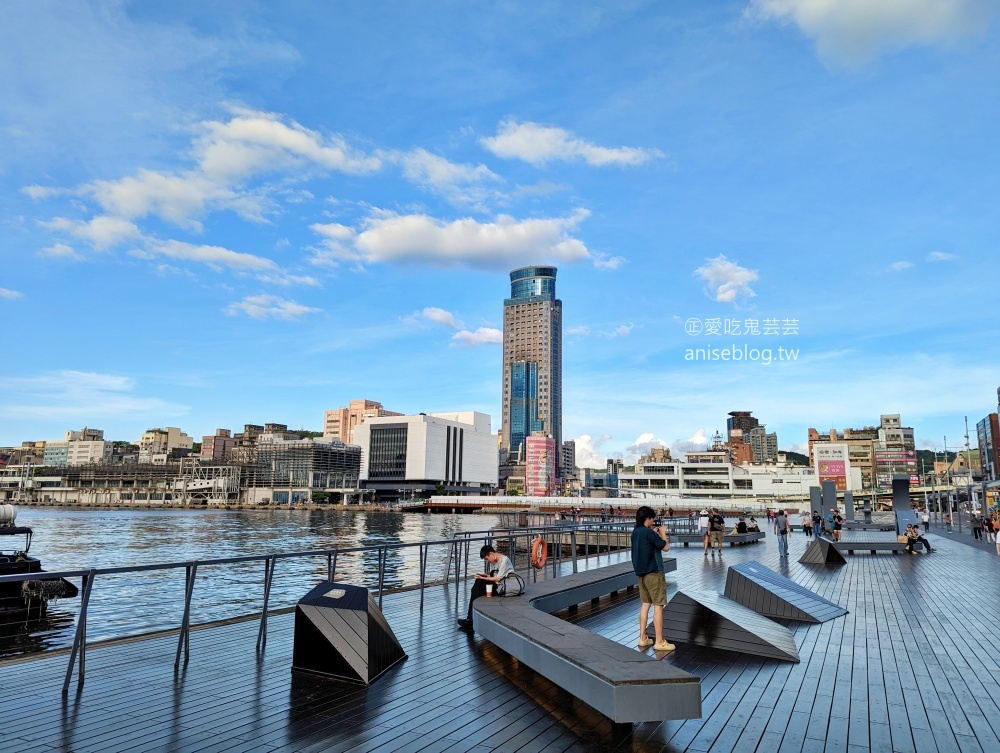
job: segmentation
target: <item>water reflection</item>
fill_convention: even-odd
[[[488,529],[498,522],[494,515],[428,515],[374,512],[342,508],[298,510],[146,510],[19,507],[17,523],[33,527],[32,551],[49,571],[126,566],[338,548],[386,545],[385,588],[419,584],[419,547],[392,548],[396,545],[451,538],[457,532]],[[88,640],[134,635],[178,626],[183,614],[184,568],[98,577],[88,609]],[[192,604],[192,624],[259,612],[263,604],[264,562],[198,567]],[[0,656],[71,645],[79,601],[63,600],[51,606],[44,624],[22,630],[0,624]],[[271,609],[293,605],[310,587],[327,576],[326,556],[277,560],[269,603]],[[336,564],[336,579],[377,588],[378,552],[340,554]],[[428,581],[443,577],[448,546],[430,547],[427,566]]]

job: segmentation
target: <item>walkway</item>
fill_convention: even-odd
[[[481,638],[455,629],[455,614],[465,610],[465,600],[454,604],[454,588],[429,590],[423,615],[416,608],[416,591],[386,596],[384,611],[410,657],[367,690],[291,674],[292,615],[273,617],[265,653],[255,654],[256,622],[246,622],[192,632],[190,665],[175,677],[172,665],[177,638],[157,637],[88,650],[87,684],[63,704],[60,689],[66,666],[65,655],[0,663],[0,749],[25,753],[37,751],[380,751],[690,751],[781,753],[889,751],[1000,751],[996,720],[1000,718],[1000,659],[993,647],[1000,632],[997,586],[1000,558],[932,532],[936,553],[897,557],[856,555],[840,568],[807,567],[796,562],[807,541],[800,533],[793,536],[789,561],[779,561],[773,539],[761,546],[725,548],[722,558],[705,558],[699,549],[675,548],[679,570],[668,578],[670,586],[722,591],[727,565],[755,559],[850,610],[848,615],[820,625],[791,624],[802,661],[797,665],[684,645],[666,660],[702,677],[704,717],[696,720],[617,726]],[[634,595],[623,594],[564,616],[612,640],[634,646],[638,606]],[[616,555],[593,561],[597,566],[621,559]]]

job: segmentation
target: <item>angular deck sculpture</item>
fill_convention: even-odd
[[[667,640],[788,661],[799,662],[799,657],[793,634],[787,628],[720,594],[701,591],[678,591],[669,601],[663,612],[663,634]]]
[[[803,564],[844,565],[846,561],[842,554],[838,550],[831,541],[822,537],[817,537],[809,544],[799,562]],[[857,549],[862,549],[865,547],[859,545]]]
[[[821,623],[847,614],[847,610],[757,562],[751,561],[728,567],[724,596],[771,619],[785,619],[811,623]]]
[[[313,589],[296,604],[292,670],[309,672],[351,682],[369,685],[394,665],[405,659],[406,655],[381,611],[365,588],[344,584],[324,582]]]

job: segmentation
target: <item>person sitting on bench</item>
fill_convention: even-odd
[[[907,543],[904,551],[911,554],[915,553],[914,546],[917,541],[921,542],[929,554],[933,550],[926,538],[922,535],[917,527],[912,524],[908,524],[906,529]]]
[[[515,571],[510,559],[506,555],[499,554],[491,545],[484,545],[480,551],[480,557],[487,562],[487,573],[475,575],[470,597],[467,618],[458,620],[458,625],[466,630],[472,628],[472,609],[474,600],[486,594],[488,585],[494,589],[503,582],[507,575]]]

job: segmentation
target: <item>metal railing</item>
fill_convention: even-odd
[[[103,576],[181,569],[185,572],[183,616],[181,620],[174,665],[175,671],[190,658],[191,605],[199,569],[243,563],[264,562],[263,597],[256,646],[258,652],[266,647],[270,595],[278,560],[326,557],[326,581],[335,581],[338,559],[346,554],[377,553],[377,580],[378,604],[381,609],[385,588],[385,572],[389,552],[417,548],[421,612],[424,605],[425,588],[442,584],[446,588],[454,581],[457,611],[463,581],[468,579],[472,543],[480,541],[488,545],[503,540],[516,569],[517,544],[524,538],[524,551],[529,552],[535,537],[542,536],[547,551],[551,550],[551,577],[558,577],[563,560],[563,547],[569,547],[573,573],[578,571],[578,544],[582,533],[585,558],[589,557],[591,546],[599,554],[602,548],[601,539],[607,552],[629,546],[632,525],[621,523],[566,523],[562,525],[506,528],[456,533],[453,538],[434,541],[313,550],[143,565],[28,573],[16,575],[0,576],[0,583],[77,578],[82,578],[80,607],[62,692],[68,694],[76,665],[78,692],[85,680],[88,608],[97,578]],[[431,547],[449,547],[442,579],[428,582],[426,573]],[[532,569],[533,580],[537,580],[538,570]]]

